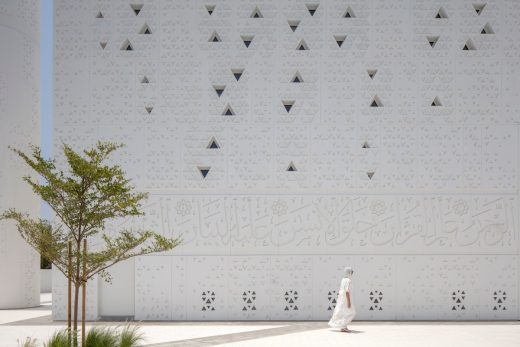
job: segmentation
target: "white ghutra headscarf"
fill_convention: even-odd
[[[347,278],[349,278],[350,279],[354,271],[353,270],[351,267],[345,267],[344,270],[344,276],[342,277]]]

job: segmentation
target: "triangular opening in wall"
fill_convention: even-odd
[[[436,19],[443,19],[448,18],[447,14],[444,8],[442,7],[440,7],[436,15],[435,16]]]
[[[431,48],[434,48],[438,40],[439,40],[439,36],[428,36],[426,37],[429,44],[430,44]]]
[[[151,114],[153,110],[153,107],[152,106],[148,106],[144,108],[146,109],[144,110],[146,110],[148,114]]]
[[[368,178],[371,180],[373,177],[375,173],[376,172],[369,171],[371,172],[368,172],[366,173]]]
[[[299,20],[288,20],[289,27],[290,27],[293,32],[295,32],[299,25],[301,21]]]
[[[382,107],[383,105],[378,96],[376,94],[372,100],[372,101],[370,105],[370,107]]]
[[[211,169],[211,167],[207,166],[199,166],[197,167],[199,171],[202,176],[203,180],[204,179],[206,178],[208,174]]]
[[[250,18],[263,18],[263,16],[261,12],[258,7],[255,7],[255,8],[252,13],[251,12]]]
[[[475,12],[476,10],[477,15],[481,15],[481,14],[484,9],[486,5],[486,3],[474,3],[473,5]]]
[[[355,15],[353,11],[350,7],[351,6],[349,6],[343,15],[343,18],[355,18]]]
[[[296,72],[291,80],[292,83],[303,83],[304,81],[301,75],[297,70]]]
[[[378,70],[376,69],[367,69],[367,73],[370,78],[373,79],[374,79],[375,76]]]
[[[342,46],[342,45],[346,39],[347,35],[334,35],[334,38],[339,48],[340,47]]]
[[[130,6],[134,12],[136,16],[140,13],[144,5],[142,4],[130,4]]]
[[[442,106],[442,103],[441,103],[439,98],[436,96],[433,100],[431,104],[432,107]]]
[[[103,50],[105,49],[107,45],[107,41],[102,41],[104,42],[100,42],[100,46]]]
[[[306,4],[306,6],[308,10],[310,15],[313,16],[316,12],[319,6],[320,5],[315,3],[313,4]]]
[[[296,46],[296,50],[304,51],[305,50],[309,50],[308,46],[307,45],[303,39],[299,42],[299,43],[297,47]]]
[[[121,50],[126,51],[133,51],[133,47],[129,40],[127,38],[123,43],[122,47],[121,45]]]
[[[282,103],[287,112],[288,113],[289,113],[293,106],[295,102],[294,100],[283,100]]]
[[[150,82],[147,76],[143,76],[142,80],[141,78],[141,83],[144,84],[149,84]]]
[[[362,146],[363,149],[367,149],[371,148],[368,142],[369,141],[365,141]]]
[[[96,16],[96,18],[100,19],[104,18],[104,17],[101,11],[99,11]]]
[[[481,29],[481,34],[495,34],[494,30],[492,28],[489,23],[486,23],[482,30]]]
[[[208,38],[208,42],[221,42],[221,38],[220,37],[216,31],[214,31],[211,35],[209,39]]]
[[[145,23],[139,32],[139,34],[143,34],[148,35],[152,34],[152,32],[150,28],[147,23]]]
[[[224,112],[223,110],[222,115],[227,116],[234,116],[235,114],[234,110],[232,109],[231,105],[228,104],[224,109]]]
[[[239,81],[242,75],[243,75],[244,69],[233,69],[231,70],[236,80]]]
[[[205,7],[209,15],[213,15],[212,14],[214,11],[216,7],[216,5],[206,5]]]
[[[219,149],[220,147],[220,146],[216,140],[215,137],[212,137],[209,142],[206,148],[209,149]]]
[[[468,51],[471,50],[476,50],[476,48],[474,44],[471,39],[468,39],[465,44],[462,50]]]
[[[247,49],[249,47],[251,43],[254,38],[254,35],[242,35],[241,37],[243,41],[243,42]]]
[[[296,172],[297,170],[293,162],[291,161],[286,170],[288,172]]]
[[[213,85],[213,87],[218,97],[220,97],[222,94],[226,87],[225,85]]]

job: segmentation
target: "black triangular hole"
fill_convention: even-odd
[[[290,172],[294,172],[297,171],[297,170],[293,162],[291,161],[289,165],[286,170],[286,171]]]
[[[220,97],[225,89],[226,86],[224,85],[215,85],[213,86],[215,91],[218,96],[219,97]]]
[[[102,49],[105,49],[107,44],[106,40],[105,42],[100,42],[100,45]]]
[[[282,101],[282,103],[284,106],[287,112],[288,113],[289,113],[295,102],[294,100],[284,100],[286,101]]]
[[[295,32],[298,27],[300,23],[300,20],[288,20],[288,23],[292,31]]]
[[[355,17],[354,13],[350,7],[348,7],[343,16],[343,18],[353,18]]]
[[[298,71],[297,71],[291,80],[292,83],[303,83],[304,81],[302,77]]]
[[[208,174],[211,168],[209,167],[200,167],[199,165],[198,169],[201,174],[203,178],[207,178],[206,177]]]
[[[144,76],[141,80],[142,85],[143,84],[147,84],[150,83],[148,78],[146,77],[148,76]]]
[[[334,35],[334,39],[340,48],[346,39],[347,35]]]
[[[255,8],[252,13],[251,12],[250,18],[263,18],[263,16],[258,7],[255,7]]]
[[[369,310],[373,310],[373,307],[370,307]]]
[[[438,97],[435,97],[431,104],[431,106],[442,106],[442,105]]]
[[[244,44],[247,48],[249,47],[254,37],[253,35],[243,35],[245,36],[241,36],[242,40],[243,40]]]
[[[216,140],[215,137],[212,137],[209,142],[206,148],[211,149],[219,149],[220,147],[220,146]],[[244,295],[246,295],[245,292]]]
[[[299,43],[297,47],[296,46],[296,50],[302,51],[307,50],[309,49],[307,45],[303,39],[299,42]]]
[[[367,149],[371,147],[370,146],[367,141],[365,141],[362,146],[363,149]]]
[[[494,32],[492,28],[489,23],[486,23],[481,32],[481,34],[494,34]]]
[[[315,16],[314,15],[316,12],[319,6],[319,4],[306,4],[306,6],[311,16]]]
[[[100,10],[96,16],[96,18],[100,19],[104,18],[104,17],[101,11]]]
[[[214,12],[216,5],[207,5],[205,6],[207,11],[209,15],[212,15],[213,11]]]
[[[121,48],[121,50],[126,51],[133,51],[133,47],[128,39],[126,39],[123,44]]]
[[[443,7],[440,7],[435,17],[435,18],[440,19],[448,18],[447,14]]]
[[[377,69],[368,69],[367,72],[370,78],[373,79],[375,76],[377,72]]]
[[[209,42],[221,42],[221,38],[220,37],[216,31],[214,31],[211,35],[208,41]]]
[[[472,39],[468,39],[465,44],[463,48],[463,50],[467,51],[472,50],[476,50],[476,48],[471,40]]]
[[[473,4],[473,6],[478,16],[479,15],[480,15],[485,7],[486,5],[486,3],[475,3],[477,4]]]
[[[149,26],[145,23],[139,32],[139,34],[143,34],[147,35],[152,34],[152,32]]]
[[[235,113],[230,105],[227,105],[224,110],[222,114],[223,115],[227,116],[231,116],[235,115]]]
[[[377,97],[379,96],[374,96],[374,97],[370,105],[372,107],[381,107],[383,106],[379,98]]]
[[[152,110],[153,112],[153,108],[152,106],[149,106],[145,107],[145,109],[146,110],[148,114],[151,114]]]
[[[130,6],[134,12],[136,16],[139,15],[139,14],[143,7],[143,4],[130,4]]]
[[[241,77],[244,71],[244,69],[233,69],[231,70],[236,80],[237,80],[238,82]]]
[[[374,177],[374,172],[368,172],[366,173],[369,179],[372,179],[373,175]]]
[[[432,48],[434,48],[439,38],[439,36],[427,36],[427,40]]]

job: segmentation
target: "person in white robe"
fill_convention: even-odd
[[[342,332],[351,332],[346,325],[350,324],[354,317],[356,312],[350,295],[352,288],[351,278],[354,272],[351,267],[346,267],[344,270],[344,275],[341,281],[340,287],[338,293],[337,302],[331,318],[328,323],[331,328],[341,329]]]

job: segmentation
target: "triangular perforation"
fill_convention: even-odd
[[[226,87],[225,85],[213,85],[213,87],[218,97],[220,97],[224,91]]]
[[[100,19],[104,18],[104,16],[101,11],[99,11],[96,16],[96,18]]]
[[[334,35],[334,38],[339,48],[340,47],[342,46],[342,45],[346,39],[347,35]]]
[[[462,51],[463,50],[465,51],[476,50],[476,48],[474,44],[471,39],[468,39],[463,47]]]
[[[480,16],[486,5],[486,3],[475,3],[474,2],[473,7],[477,14],[478,15]]]
[[[426,38],[432,49],[433,48],[434,48],[436,44],[439,39],[439,36],[427,36]]]
[[[207,166],[198,166],[197,168],[202,176],[203,180],[204,179],[206,178],[208,174],[211,169],[211,167]]]
[[[153,110],[153,107],[152,106],[149,106],[145,107],[146,112],[149,114],[151,114]]]
[[[367,149],[371,148],[368,142],[369,141],[365,141],[362,146],[363,149]]]
[[[208,40],[208,42],[220,42],[222,41],[220,37],[216,31],[214,31],[211,35]]]
[[[291,80],[292,83],[303,83],[304,81],[301,75],[297,70],[296,72]]]
[[[249,47],[251,43],[254,38],[254,35],[242,35],[241,37],[244,43],[247,49]]]
[[[214,136],[210,139],[210,140],[206,148],[209,149],[219,149],[220,147],[219,143],[217,141]]]
[[[283,100],[282,103],[287,112],[288,113],[289,113],[293,106],[295,102],[294,100]]]
[[[133,47],[129,40],[127,38],[123,43],[121,47],[121,50],[126,51],[133,51]]]
[[[216,5],[205,5],[205,7],[209,15],[213,15],[212,14],[214,11],[216,7]]]
[[[258,7],[255,7],[255,8],[252,13],[251,12],[250,18],[263,18],[263,16],[261,12]]]
[[[145,23],[139,32],[139,34],[149,35],[153,33],[152,32],[150,28],[147,23]]]
[[[137,17],[141,11],[144,5],[145,4],[130,4],[130,6]]]
[[[481,31],[481,34],[495,34],[495,33],[490,24],[488,23],[487,22]]]
[[[291,172],[295,172],[297,171],[296,167],[292,161],[291,161],[288,166],[286,170],[286,171]],[[289,302],[292,302],[292,298],[291,301]]]
[[[244,72],[244,69],[231,69],[232,72],[236,80],[239,81]]]
[[[367,73],[370,78],[373,79],[374,79],[375,76],[378,70],[376,69],[367,69]]]
[[[319,6],[320,5],[315,3],[313,4],[306,4],[306,6],[310,15],[313,16],[316,12]]]
[[[100,42],[100,46],[103,50],[105,49],[107,45],[107,41],[102,41],[104,42]]]
[[[343,15],[343,18],[355,18],[355,15],[353,11],[350,7],[350,5],[346,10]]]
[[[288,20],[289,27],[290,27],[293,32],[295,32],[299,25],[301,21],[299,20]]]
[[[373,177],[375,173],[376,172],[368,172],[366,173],[368,178],[371,180]]]
[[[147,76],[143,76],[142,80],[141,78],[141,82],[142,84],[146,84],[150,83],[150,82]]]
[[[378,96],[376,94],[372,100],[372,101],[370,105],[370,107],[382,107],[383,105]]]
[[[431,104],[431,106],[442,106],[442,103],[441,103],[439,98],[436,96],[433,100]]]
[[[231,105],[228,104],[224,109],[224,112],[223,110],[222,115],[227,116],[234,116],[235,114],[234,110],[232,109]]]
[[[306,50],[310,50],[309,49],[307,45],[303,39],[301,39],[297,47],[296,46],[296,50],[302,51]]]
[[[448,18],[447,14],[444,8],[442,7],[440,7],[436,15],[435,16],[436,19],[444,19]]]

